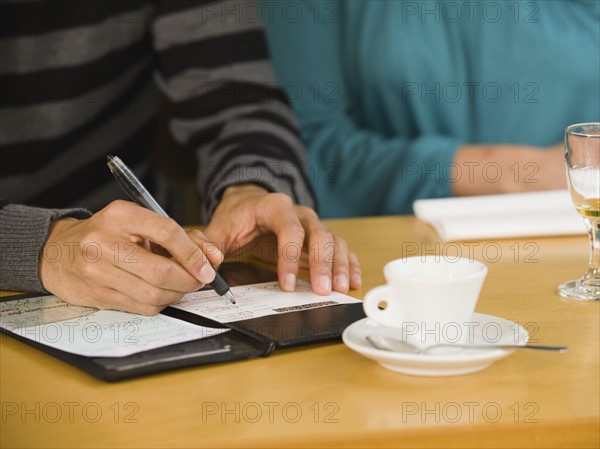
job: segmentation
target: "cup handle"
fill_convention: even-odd
[[[382,285],[374,288],[367,293],[363,301],[363,307],[364,311],[367,316],[380,324],[388,326],[391,326],[390,316],[387,312],[390,310],[390,300],[392,296],[392,289],[387,285]],[[387,299],[387,309],[380,309],[378,304]]]

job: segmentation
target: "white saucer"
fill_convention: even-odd
[[[511,354],[515,350],[497,349],[466,349],[452,348],[453,353],[437,354],[415,354],[380,350],[373,347],[366,341],[365,336],[372,334],[379,334],[392,337],[398,337],[399,329],[380,325],[367,317],[352,324],[345,329],[342,336],[343,341],[349,348],[366,357],[376,361],[386,368],[393,371],[418,376],[451,376],[472,373],[485,369],[494,362]],[[501,318],[483,314],[474,313],[472,321],[478,324],[473,326],[474,338],[468,343],[524,344],[529,340],[529,333],[517,323]]]

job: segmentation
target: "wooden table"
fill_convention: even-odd
[[[364,288],[351,294],[360,299],[368,289],[384,282],[382,267],[386,261],[403,256],[432,252],[453,258],[457,253],[486,262],[490,270],[476,310],[518,322],[529,330],[533,341],[570,346],[568,354],[520,351],[476,374],[441,378],[415,377],[393,373],[349,350],[342,344],[323,344],[305,348],[277,351],[269,358],[177,371],[114,384],[103,383],[64,363],[3,335],[1,339],[0,385],[2,410],[0,446],[4,447],[226,447],[334,446],[355,447],[600,447],[599,303],[571,302],[556,295],[557,283],[583,274],[587,260],[587,241],[585,237],[545,238],[446,244],[435,241],[427,227],[409,216],[331,221],[330,228],[345,237],[361,258],[364,272]]]

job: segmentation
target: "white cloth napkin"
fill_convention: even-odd
[[[497,195],[418,200],[413,205],[415,215],[421,220],[429,223],[435,228],[441,239],[446,241],[541,236],[586,234],[586,228],[581,218],[576,211],[567,190],[550,191]]]

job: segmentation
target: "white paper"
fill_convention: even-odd
[[[421,220],[431,224],[435,228],[441,239],[448,241],[481,239],[586,234],[586,228],[581,218],[577,213],[567,190],[532,192],[512,194],[421,200],[416,201],[413,206],[416,216]]]
[[[170,345],[208,337],[227,331],[227,329],[216,329],[199,326],[161,314],[150,317],[123,312],[73,306],[66,303],[54,296],[39,297],[0,302],[0,327],[19,335],[54,348],[79,355],[101,357],[119,357]]]
[[[225,323],[284,313],[343,304],[356,303],[360,301],[343,294],[335,292],[328,296],[321,296],[313,293],[310,284],[305,281],[299,281],[295,292],[285,292],[281,290],[277,282],[269,282],[230,288],[236,299],[236,305],[232,304],[211,290],[191,293],[184,296],[180,302],[172,306],[213,320],[221,323]]]

